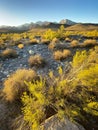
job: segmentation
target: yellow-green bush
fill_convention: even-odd
[[[85,68],[78,73],[78,77],[81,82],[81,84],[85,86],[89,86],[89,87],[91,90],[96,88],[97,89],[96,87],[98,86],[98,64],[96,64],[90,67],[86,68]],[[93,87],[93,88],[92,89],[92,87]]]
[[[87,105],[83,108],[85,112],[86,111],[88,113],[92,114],[90,115],[98,116],[98,102],[94,101],[87,103]]]
[[[83,65],[85,65],[85,62],[87,62],[88,55],[88,51],[87,53],[84,49],[84,51],[77,51],[73,58],[72,65],[74,67],[78,67],[78,68]]]
[[[27,93],[24,93],[22,97],[22,101],[24,105],[24,108],[23,106],[22,110],[24,114],[24,121],[25,119],[28,123],[29,121],[29,123],[31,130],[38,130],[39,128],[40,123],[44,120],[45,120],[45,110],[46,104],[47,106],[49,102],[48,101],[47,96],[45,92],[46,92],[46,88],[44,87],[46,87],[45,82],[44,80],[40,79],[40,81],[37,81],[34,83],[33,84],[29,82],[30,83],[26,83],[30,92],[30,95],[27,95]]]
[[[35,71],[34,70],[20,69],[18,70],[14,73],[10,75],[11,76],[7,78],[4,82],[4,86],[3,91],[5,95],[6,100],[12,102],[18,99],[20,99],[20,97],[24,91],[27,91],[28,89],[25,83],[23,82],[25,81],[29,81],[27,82],[31,81],[31,82],[37,78],[37,75]]]
[[[51,40],[56,37],[56,32],[50,29],[49,29],[44,33],[43,37],[46,39]]]
[[[83,124],[85,128],[89,127],[86,125],[89,124],[92,128],[96,128],[94,123],[93,122],[94,120],[98,122],[98,119],[94,117],[98,117],[98,89],[98,64],[89,62],[89,55],[90,57],[92,51],[90,52],[83,51],[81,52],[77,52],[75,56],[73,58],[71,71],[70,69],[68,73],[64,73],[64,72],[60,66],[58,72],[59,73],[55,76],[52,71],[50,72],[48,77],[44,78],[45,79],[40,78],[40,80],[32,83],[27,83],[26,81],[26,86],[27,84],[29,91],[29,95],[28,93],[24,93],[22,97],[23,106],[22,111],[24,115],[24,120],[26,120],[31,128],[31,130],[35,129],[38,130],[40,129],[40,124],[47,118],[57,113],[58,117],[62,118],[65,116],[71,119],[72,120],[78,121]],[[52,111],[51,115],[50,111]]]

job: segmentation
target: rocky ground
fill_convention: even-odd
[[[59,66],[64,66],[68,64],[68,62],[66,60],[61,62],[59,61],[55,61],[52,54],[52,51],[47,48],[49,47],[45,44],[37,44],[33,45],[25,46],[24,47],[23,49],[20,49],[16,46],[10,47],[16,50],[18,54],[18,57],[17,58],[1,59],[0,60],[0,83],[2,84],[3,81],[8,77],[9,77],[9,75],[18,69],[23,68],[27,68],[29,69],[30,67],[28,63],[28,59],[30,56],[31,55],[40,54],[45,60],[46,62],[45,66],[42,68],[38,68],[37,70],[35,66],[34,70],[35,68],[36,70],[39,74],[47,74],[50,70],[55,71],[58,67]],[[1,50],[0,50],[1,52],[3,51]],[[31,54],[30,53],[31,51]]]

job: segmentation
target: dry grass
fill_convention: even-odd
[[[53,54],[54,59],[57,60],[61,60],[62,58],[62,52],[58,50],[59,51],[55,51]]]
[[[31,67],[35,66],[36,67],[43,67],[45,64],[45,60],[44,60],[42,56],[41,58],[41,56],[37,54],[38,55],[31,56],[29,57],[28,62]]]
[[[66,37],[65,40],[67,42],[71,42],[71,39],[68,37]]]
[[[21,115],[19,116],[12,121],[12,124],[11,129],[14,130],[31,130],[28,124],[29,123],[25,121],[23,115]]]
[[[42,39],[41,42],[42,43],[47,45],[51,42],[50,41],[46,39]]]
[[[31,39],[30,41],[26,43],[26,45],[30,45],[37,44],[38,43],[36,39]]]
[[[79,45],[79,41],[77,40],[73,40],[70,45],[72,47],[77,47]]]
[[[13,49],[9,49],[9,48],[5,50],[1,53],[3,59],[4,58],[13,58],[17,57],[17,52]]]
[[[83,46],[93,46],[97,44],[97,41],[96,40],[88,39],[83,42]]]
[[[55,51],[53,54],[54,59],[57,60],[61,60],[66,58],[70,56],[71,56],[71,51],[67,49],[64,49],[63,52],[58,50],[59,51]]]
[[[60,42],[59,39],[55,38],[52,40],[52,43],[59,43]]]
[[[20,99],[20,97],[24,91],[27,91],[27,87],[25,83],[23,82],[25,81],[29,82],[30,80],[31,82],[36,79],[37,79],[37,75],[35,71],[34,70],[20,69],[18,70],[9,77],[9,78],[5,80],[4,85],[3,91],[5,95],[5,98],[6,100],[11,102],[16,100],[19,99]]]
[[[56,38],[55,37],[49,45],[48,48],[52,50],[56,47],[56,45],[60,43],[60,41]]]
[[[19,44],[18,47],[19,49],[23,49],[24,47],[24,45],[23,44]]]
[[[66,48],[65,47],[65,45],[61,43],[58,39],[54,38],[56,39],[53,39],[51,43],[49,44],[48,48],[52,50],[58,50]]]

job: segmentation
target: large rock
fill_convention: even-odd
[[[41,129],[41,130],[45,129],[43,130],[85,130],[82,126],[77,123],[78,124],[75,124],[70,121],[66,118],[61,120],[62,119],[59,119],[56,115],[54,116],[53,116],[48,119],[42,124]]]

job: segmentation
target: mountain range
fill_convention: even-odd
[[[80,30],[84,31],[82,30],[98,30],[98,24],[88,23],[77,23],[68,19],[63,19],[59,22],[55,22],[41,21],[37,21],[36,23],[30,22],[32,23],[28,23],[18,26],[4,26],[6,25],[0,26],[0,33],[4,33],[13,32],[11,33],[16,32],[22,32],[29,31],[29,30],[37,28],[38,30],[38,28],[42,29],[46,29],[50,28],[53,29],[51,28],[56,29],[58,28],[62,25],[64,25],[65,29],[68,30],[78,30],[76,31]]]

